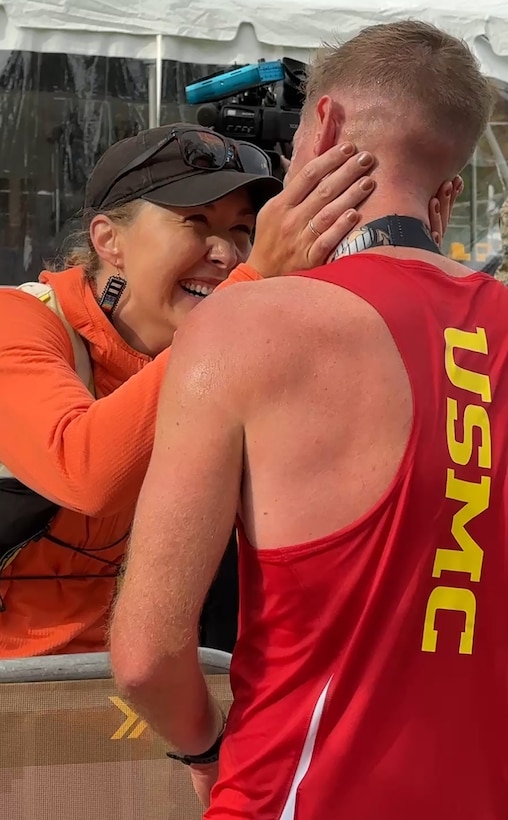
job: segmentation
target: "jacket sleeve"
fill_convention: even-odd
[[[169,350],[163,352],[109,396],[95,401],[74,371],[73,351],[67,332],[57,316],[31,295],[10,290],[0,292],[0,460],[17,479],[43,496],[64,507],[92,517],[105,517],[135,503],[149,462],[154,438],[159,392],[169,356]],[[247,265],[240,265],[221,286],[259,278]]]
[[[169,354],[167,350],[107,397],[95,401],[74,371],[73,353],[69,337],[58,317],[30,294],[11,291],[0,293],[0,459],[15,477],[40,494],[64,507],[94,517],[108,516],[135,502],[147,468],[153,442],[159,390]]]
[[[264,279],[256,270],[247,263],[241,263],[231,272],[227,279],[220,284],[215,290],[214,292],[219,291],[233,284],[247,281],[251,282],[256,281]]]

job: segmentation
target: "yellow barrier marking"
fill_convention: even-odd
[[[139,738],[145,729],[146,729],[147,725],[145,721],[141,720],[138,724],[133,730],[129,736],[129,739],[135,739]]]
[[[127,717],[121,725],[111,737],[110,740],[116,740],[128,737],[128,739],[138,739],[147,727],[147,723],[138,716],[130,706],[117,696],[109,696],[109,700]]]

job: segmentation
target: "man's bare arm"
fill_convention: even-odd
[[[229,331],[219,308],[211,304],[198,307],[177,336],[161,394],[155,445],[137,507],[125,577],[112,624],[111,648],[113,668],[121,691],[164,739],[186,754],[199,754],[207,750],[217,738],[220,718],[209,698],[197,656],[199,615],[208,590],[216,572],[232,530],[239,497],[242,469],[243,430],[231,389],[232,362]],[[227,347],[229,351],[228,368],[223,367]]]

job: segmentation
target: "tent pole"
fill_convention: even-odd
[[[477,167],[478,154],[476,148],[472,157],[471,170],[472,174],[471,181],[471,238],[471,246],[474,257],[475,255],[475,250],[474,250],[477,240],[477,206],[478,190]]]
[[[148,128],[152,129],[152,128],[156,127],[156,111],[157,107],[156,102],[156,65],[153,61],[148,64]]]
[[[158,127],[161,123],[162,82],[163,65],[162,54],[162,35],[156,35],[155,39],[156,45],[156,55],[155,62],[150,62],[148,66],[148,128]]]
[[[162,50],[162,35],[158,34],[156,37],[156,114],[155,118],[157,127],[161,125],[162,84],[162,73],[163,69]]]

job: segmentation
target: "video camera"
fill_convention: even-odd
[[[277,146],[286,157],[290,157],[292,141],[298,125],[305,96],[304,85],[308,67],[302,62],[288,58],[277,61],[260,61],[256,64],[241,66],[232,70],[217,72],[185,88],[187,103],[199,106],[196,117],[199,124],[213,129],[224,136],[251,142],[280,159]],[[275,162],[274,169],[281,163]]]

